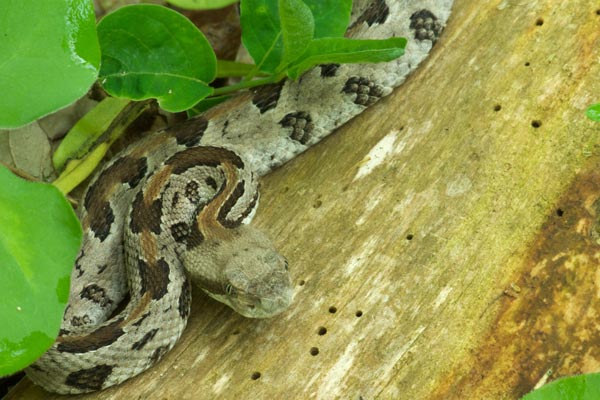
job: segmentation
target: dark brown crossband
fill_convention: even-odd
[[[223,148],[206,146],[204,147],[196,147],[184,150],[175,154],[165,162],[165,165],[171,165],[173,168],[172,172],[175,174],[181,174],[190,168],[195,167],[199,165],[203,165],[215,167],[225,162],[230,162],[238,168],[244,168],[244,164],[239,156],[233,152]]]
[[[153,201],[148,205],[145,200],[141,191],[139,191],[134,200],[131,210],[130,228],[132,232],[139,233],[144,230],[148,230],[156,234],[161,234],[162,201],[160,198]]]
[[[179,145],[183,145],[187,147],[195,146],[199,144],[202,137],[209,124],[208,120],[201,116],[193,118],[171,127],[167,131],[168,134],[174,137]]]
[[[169,266],[165,260],[161,258],[154,263],[150,264],[141,259],[138,259],[138,270],[140,274],[141,284],[140,293],[143,294],[147,291],[153,299],[157,300],[162,298],[167,292],[170,281],[169,276]]]
[[[65,383],[70,386],[76,388],[86,391],[93,391],[102,389],[104,383],[107,378],[112,372],[113,366],[105,364],[101,364],[91,368],[75,371],[69,374],[66,378]]]
[[[224,203],[219,209],[217,217],[218,222],[225,228],[234,228],[240,225],[241,221],[235,220],[228,220],[227,216],[237,202],[243,195],[245,191],[245,181],[239,181],[234,189],[230,195],[226,198]]]
[[[74,354],[83,353],[99,349],[113,343],[124,334],[122,327],[123,318],[120,318],[108,324],[100,327],[90,333],[79,336],[73,336],[59,337],[58,340],[57,350],[63,352],[72,353]]]
[[[144,348],[144,346],[152,340],[158,331],[159,329],[158,327],[147,332],[140,340],[135,342],[130,349],[135,350],[140,350]]]
[[[145,175],[147,171],[147,162],[146,158],[121,157],[101,173],[95,182],[87,191],[84,201],[84,206],[88,214],[88,219],[90,222],[90,228],[96,237],[104,241],[110,232],[112,224],[114,223],[114,213],[110,205],[109,200],[120,184],[126,183],[132,188],[138,185],[140,181]]]

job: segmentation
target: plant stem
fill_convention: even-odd
[[[230,85],[225,87],[217,88],[213,92],[212,96],[218,96],[231,93],[236,91],[278,82],[285,77],[285,74],[280,74],[276,75],[273,75],[269,77],[265,78],[248,81],[243,81],[236,84]]]

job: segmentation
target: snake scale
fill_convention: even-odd
[[[318,66],[298,79],[260,87],[244,93],[196,118],[152,134],[121,152],[98,173],[87,188],[80,209],[84,240],[72,274],[70,297],[59,337],[51,348],[25,371],[32,380],[49,391],[70,394],[100,390],[120,383],[149,368],[174,346],[185,327],[190,311],[192,281],[209,295],[248,317],[268,317],[280,313],[291,304],[293,293],[287,262],[274,248],[266,236],[248,225],[258,204],[257,179],[309,147],[392,91],[424,59],[439,36],[450,13],[452,0],[355,0],[347,36],[358,38],[405,37],[409,40],[404,57],[388,63],[351,65],[326,64]],[[130,300],[121,311],[117,308],[128,295]]]

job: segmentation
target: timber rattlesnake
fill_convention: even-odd
[[[70,299],[58,340],[39,360],[27,369],[28,376],[46,389],[60,393],[78,393],[104,389],[138,374],[155,363],[176,343],[186,324],[191,302],[190,279],[208,294],[246,316],[267,317],[283,311],[291,302],[292,292],[286,260],[276,252],[265,236],[247,225],[258,202],[257,178],[292,158],[389,93],[422,61],[438,38],[450,12],[452,0],[355,0],[348,36],[364,38],[406,37],[409,41],[404,56],[390,63],[350,65],[321,65],[306,73],[296,81],[287,81],[255,89],[184,123],[153,134],[121,153],[103,168],[86,190],[81,209],[84,240],[72,276]],[[131,299],[125,309],[110,317],[129,290]],[[191,268],[187,278],[183,265]]]

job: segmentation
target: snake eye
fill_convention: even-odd
[[[233,295],[235,294],[235,290],[230,283],[225,286],[225,292],[229,295]]]

